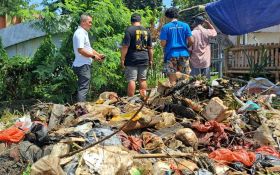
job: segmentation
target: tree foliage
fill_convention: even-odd
[[[193,7],[200,5],[204,5],[210,2],[216,1],[214,0],[173,0],[173,4],[172,5],[177,7],[181,10]],[[200,15],[205,16],[205,14],[204,9],[203,9],[199,7],[186,11],[182,12],[180,15],[180,20],[184,21],[190,24],[192,23],[195,16]]]
[[[21,17],[23,19],[32,19],[34,18],[34,14],[38,13],[37,12],[35,9],[36,6],[34,5],[29,5],[30,0],[1,0],[0,3],[0,15],[4,15]]]
[[[214,0],[173,0],[173,4],[171,5],[176,6],[181,9],[187,8],[198,5],[204,5],[210,2],[216,1]]]
[[[157,9],[161,7],[163,5],[162,0],[123,0],[123,1],[128,8],[133,10],[140,9],[146,9],[144,8],[148,7],[152,9]]]

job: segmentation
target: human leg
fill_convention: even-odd
[[[78,88],[77,97],[77,101],[80,102],[86,101],[86,96],[88,92],[90,84],[91,72],[91,66],[86,64],[85,65],[78,67],[73,67],[74,71],[78,77]]]
[[[201,74],[209,79],[210,79],[210,67],[206,67],[208,68],[202,68],[201,70]]]
[[[134,80],[130,80],[128,84],[127,93],[127,94],[129,97],[134,96],[136,87],[135,81]]]
[[[134,96],[135,92],[136,86],[135,82],[137,78],[137,67],[127,66],[126,65],[125,71],[125,75],[127,82],[128,80],[127,94],[129,97]]]
[[[176,80],[177,80],[176,76],[177,68],[177,62],[176,58],[173,58],[171,59],[165,63],[164,64],[164,68],[163,72],[168,76],[169,80],[169,81],[172,86],[176,84]]]
[[[146,97],[147,84],[146,80],[147,78],[148,66],[139,66],[138,69],[138,73],[137,77],[139,84],[139,90],[140,94],[142,97]]]
[[[189,75],[191,71],[189,60],[189,58],[187,57],[180,57],[178,60],[177,67],[177,71],[182,73],[185,74]]]
[[[190,72],[191,76],[195,77],[196,76],[200,75],[201,73],[201,69],[199,68],[193,68],[192,66],[191,73]]]

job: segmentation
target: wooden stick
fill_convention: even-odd
[[[177,153],[175,154],[139,154],[133,155],[133,158],[136,159],[151,158],[172,158],[187,157],[192,157],[196,154],[190,153]]]

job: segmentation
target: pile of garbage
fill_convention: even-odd
[[[45,103],[39,103],[33,106],[25,115],[13,117],[9,122],[0,119],[0,174],[21,174],[25,171],[27,166],[31,166],[31,175],[72,175],[77,174],[81,175],[90,174],[110,175],[114,174],[125,175],[160,175],[165,174],[188,175],[237,174],[280,173],[280,108],[279,103],[280,87],[263,78],[256,78],[245,84],[231,79],[219,79],[209,82],[203,78],[199,77],[189,80],[182,80],[172,87],[167,82],[159,83],[158,87],[150,90],[147,97],[143,100],[137,96],[131,97],[119,97],[115,92],[105,92],[100,95],[98,101],[92,102],[78,103],[74,105],[68,105]]]

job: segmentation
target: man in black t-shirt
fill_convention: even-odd
[[[121,65],[125,70],[125,76],[128,82],[127,95],[129,96],[133,96],[135,92],[136,86],[135,81],[138,80],[139,84],[139,89],[141,97],[145,97],[146,95],[147,84],[146,81],[148,66],[152,65],[153,57],[152,43],[151,39],[150,32],[141,25],[141,16],[138,14],[133,14],[131,17],[131,26],[126,29],[124,38],[122,43],[121,56]]]

